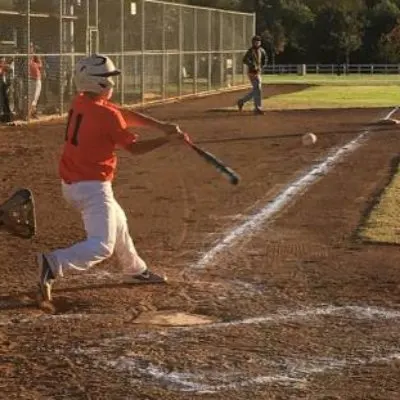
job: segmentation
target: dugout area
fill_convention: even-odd
[[[0,57],[6,57],[7,62],[12,68],[7,77],[10,82],[10,101],[15,120],[27,119],[29,91],[28,61],[34,53],[40,57],[43,63],[42,76],[42,90],[38,105],[39,115],[46,117],[67,113],[69,103],[75,92],[73,81],[73,72],[76,62],[84,56],[97,52],[110,56],[116,65],[124,72],[116,81],[114,97],[119,104],[142,104],[199,95],[207,92],[222,91],[243,85],[247,79],[242,62],[243,55],[255,30],[255,14],[243,13],[211,8],[191,6],[159,0],[9,0],[0,0]]]

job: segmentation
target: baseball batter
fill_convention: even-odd
[[[39,270],[39,295],[41,301],[51,301],[51,290],[54,280],[63,276],[69,270],[77,270],[84,271],[108,258],[115,252],[122,267],[132,283],[156,283],[165,282],[165,278],[149,270],[144,260],[139,256],[129,233],[126,215],[114,197],[112,186],[117,161],[115,151],[118,146],[134,154],[144,154],[172,141],[182,140],[182,133],[177,125],[163,122],[138,113],[123,114],[116,105],[110,102],[114,84],[113,77],[120,74],[110,58],[100,55],[93,55],[78,62],[75,68],[75,83],[79,93],[72,102],[65,135],[65,142],[59,166],[59,172],[62,183],[62,193],[67,202],[81,213],[87,236],[85,240],[67,248],[39,254],[37,258]],[[137,137],[126,129],[135,126],[146,126],[155,128],[164,132],[165,136],[145,141],[137,141]]]

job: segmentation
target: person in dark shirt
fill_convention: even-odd
[[[11,122],[12,118],[12,114],[10,109],[9,98],[9,90],[11,79],[11,66],[7,61],[5,57],[0,57],[0,120],[3,122]]]
[[[266,52],[261,46],[261,36],[254,36],[252,39],[252,47],[248,49],[243,59],[243,62],[247,67],[248,76],[253,89],[246,95],[238,100],[237,104],[239,111],[242,111],[244,104],[252,99],[254,102],[254,110],[255,114],[263,114],[262,108],[262,87],[261,76],[263,69],[268,61]]]

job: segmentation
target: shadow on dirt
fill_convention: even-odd
[[[24,311],[22,310],[30,311],[35,310],[40,311],[38,305],[36,298],[36,293],[32,291],[11,295],[6,295],[0,296],[0,311],[10,311],[15,310]],[[79,311],[81,313],[90,308],[92,304],[85,302],[78,298],[70,298],[62,296],[58,296],[53,300],[52,304],[54,307],[56,313],[66,313]]]
[[[57,314],[58,313],[78,312],[81,313],[92,307],[91,303],[83,301],[78,297],[73,297],[63,296],[63,294],[76,293],[89,290],[130,289],[140,287],[162,287],[166,285],[162,284],[131,284],[124,282],[109,282],[66,287],[53,289],[53,299],[52,304]],[[38,305],[35,290],[32,290],[13,294],[0,296],[0,311],[23,310],[37,309]]]

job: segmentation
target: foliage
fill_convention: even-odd
[[[400,0],[239,0],[175,0],[180,2],[195,5],[228,9],[251,12],[257,12],[257,33],[263,36],[263,44],[270,54],[272,62],[345,63],[400,62],[400,47],[399,43],[400,35]]]

